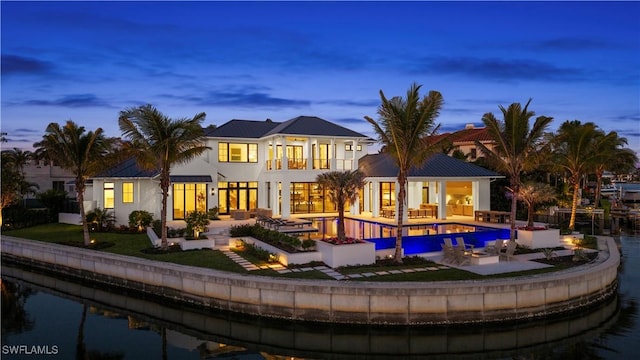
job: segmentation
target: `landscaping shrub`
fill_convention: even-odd
[[[298,238],[273,230],[268,229],[256,224],[252,225],[246,224],[244,225],[232,226],[230,230],[230,237],[239,237],[250,236],[261,241],[277,247],[288,252],[293,252],[300,251],[301,248],[307,250],[311,247],[310,246],[305,249],[302,241]]]
[[[104,232],[112,230],[114,226],[115,222],[115,215],[107,210],[97,208],[86,214],[86,221],[89,223],[91,231]]]
[[[186,232],[195,239],[197,239],[200,237],[200,233],[205,232],[208,230],[209,219],[207,213],[195,211],[190,213],[189,213],[185,221],[187,224]]]
[[[20,206],[12,206],[2,209],[3,221],[2,230],[20,229],[34,226],[49,223],[49,209],[27,209]]]
[[[49,210],[48,215],[48,222],[58,222],[58,214],[63,210],[65,203],[67,199],[67,193],[64,191],[52,189],[36,194],[36,199],[44,206]]]
[[[219,208],[217,207],[213,207],[209,209],[208,208],[207,215],[210,221],[211,220],[219,220],[218,214],[219,212]]]
[[[130,227],[136,227],[141,233],[148,226],[153,222],[153,216],[150,212],[142,210],[135,210],[129,214],[129,221],[128,223]]]

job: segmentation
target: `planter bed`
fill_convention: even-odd
[[[304,264],[316,261],[322,261],[322,255],[317,251],[310,251],[288,252],[284,250],[251,237],[245,236],[246,237],[230,238],[229,241],[229,247],[233,248],[237,247],[237,241],[241,240],[247,244],[251,244],[276,255],[279,262],[286,266],[290,264]]]

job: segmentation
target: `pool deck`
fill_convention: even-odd
[[[431,253],[424,256],[427,259],[446,266],[460,269],[482,275],[488,275],[521,271],[537,269],[549,267],[549,265],[530,260],[544,257],[543,253],[537,253],[517,255],[510,261],[501,261],[495,264],[469,265],[457,266],[442,262],[442,255]],[[417,219],[409,219],[404,225],[421,225],[452,222],[499,228],[509,228],[511,224],[489,223],[474,221],[474,217],[462,216],[451,216],[446,219],[425,218]],[[228,237],[228,229],[232,226],[255,223],[256,219],[234,220],[229,216],[221,215],[220,220],[210,221],[208,234],[214,237],[219,237],[223,240]],[[344,216],[351,218],[391,225],[396,225],[396,220],[381,217],[373,218],[369,212],[361,215],[353,215],[349,214]],[[321,213],[317,214],[294,215],[290,218],[329,217],[337,216],[336,213]],[[173,227],[183,227],[186,225],[184,221],[168,221],[168,226]],[[565,250],[555,251],[558,256],[571,255],[573,250]],[[525,225],[526,221],[516,221],[516,226]]]

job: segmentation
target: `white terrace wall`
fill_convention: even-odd
[[[533,276],[484,280],[480,281],[371,283],[367,282],[345,282],[330,280],[294,280],[245,275],[159,262],[3,236],[1,242],[3,260],[19,262],[52,271],[207,307],[267,317],[338,323],[413,324],[443,324],[504,321],[545,316],[577,309],[603,300],[615,293],[618,267],[620,260],[615,242],[610,238],[603,239],[599,259],[592,264],[571,270]]]

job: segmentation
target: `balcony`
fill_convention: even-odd
[[[336,159],[336,169],[331,169],[331,159],[315,159],[312,164],[313,166],[313,170],[353,170],[354,168],[354,159]],[[288,159],[288,170],[307,170],[307,158],[303,159]],[[267,171],[276,170],[282,170],[282,159],[276,159],[274,167],[274,160],[266,160],[266,167]]]

